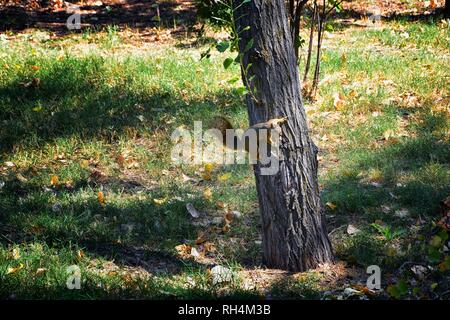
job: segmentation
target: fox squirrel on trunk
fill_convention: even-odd
[[[284,124],[287,120],[288,117],[271,119],[265,122],[255,124],[244,131],[243,137],[244,139],[244,143],[240,142],[238,136],[234,135],[232,136],[233,140],[231,143],[227,140],[227,130],[236,130],[228,119],[222,116],[216,116],[209,122],[209,129],[216,129],[220,131],[220,135],[217,139],[221,139],[223,146],[230,148],[230,147],[234,150],[241,150],[242,146],[248,153],[250,149],[250,142],[248,138],[251,137],[251,131],[255,132],[257,136],[257,148],[263,143],[271,144],[273,143],[272,139],[271,130],[276,129],[280,134],[281,132],[280,125]]]

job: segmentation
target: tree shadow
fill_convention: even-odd
[[[82,30],[89,27],[100,28],[109,25],[115,25],[120,27],[139,28],[137,29],[152,27],[163,28],[181,26],[192,26],[195,22],[195,8],[192,1],[180,0],[165,1],[161,2],[154,1],[126,0],[122,1],[110,0],[105,0],[101,2],[89,1],[86,3],[74,3],[78,6],[81,19]],[[29,28],[37,28],[51,31],[60,36],[71,32],[66,25],[67,19],[74,13],[68,11],[68,6],[64,4],[62,8],[53,8],[51,4],[47,2],[42,2],[38,8],[30,8],[25,5],[7,6],[0,7],[0,14],[3,18],[0,22],[0,31],[19,31]]]
[[[74,135],[86,139],[100,137],[112,142],[121,134],[131,130],[153,132],[160,129],[169,130],[181,124],[191,125],[195,119],[205,121],[205,116],[215,109],[220,109],[224,113],[238,109],[239,94],[234,90],[219,93],[204,99],[185,99],[176,88],[161,87],[156,90],[142,90],[129,86],[134,81],[132,71],[121,77],[115,77],[114,84],[108,84],[103,76],[109,72],[106,67],[103,59],[91,57],[84,59],[77,58],[50,66],[37,80],[31,74],[17,77],[12,81],[0,87],[1,108],[0,120],[2,124],[0,131],[0,150],[4,156],[16,146],[31,140],[41,143]],[[155,66],[141,66],[146,68],[145,73],[152,74],[156,72]],[[226,107],[222,107],[225,101],[235,101]],[[176,117],[178,122],[169,124],[169,119]]]

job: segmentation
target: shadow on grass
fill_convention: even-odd
[[[241,98],[235,90],[215,93],[204,99],[185,99],[182,91],[184,84],[180,84],[180,89],[163,84],[158,88],[147,88],[148,84],[136,83],[135,73],[153,75],[157,72],[155,65],[143,66],[143,70],[135,70],[131,64],[127,62],[123,75],[113,75],[114,83],[110,84],[105,60],[96,56],[85,59],[70,59],[60,64],[52,64],[44,73],[39,75],[39,82],[33,84],[34,79],[32,74],[16,76],[14,81],[0,87],[0,121],[2,125],[0,129],[0,152],[9,152],[16,146],[28,142],[40,143],[63,137],[74,135],[87,139],[99,136],[113,142],[122,133],[130,131],[155,131],[159,129],[169,130],[183,124],[191,126],[194,120],[208,121],[204,118],[209,116],[216,110],[222,114],[233,113],[240,107]],[[171,121],[175,118],[176,122]]]
[[[324,187],[324,201],[330,201],[337,204],[340,211],[360,214],[374,210],[379,210],[381,205],[391,203],[395,207],[407,207],[414,216],[425,215],[431,215],[437,211],[440,201],[450,193],[448,169],[450,164],[450,145],[448,139],[441,135],[432,133],[436,127],[445,128],[445,116],[428,114],[424,119],[415,137],[403,138],[397,141],[389,142],[379,148],[371,149],[361,149],[344,151],[343,155],[349,159],[341,172],[326,180]],[[358,174],[362,172],[368,172],[372,170],[377,171],[375,179],[379,182],[364,181]]]
[[[128,0],[120,2],[105,0],[99,5],[79,4],[82,28],[91,27],[99,28],[111,25],[122,27],[139,28],[156,27],[161,28],[179,26],[192,26],[195,22],[195,8],[190,1],[178,0],[158,2],[156,1],[150,1]],[[61,10],[55,11],[50,3],[42,4],[37,8],[27,8],[26,5],[18,6],[8,6],[0,7],[0,14],[3,18],[0,22],[0,31],[19,31],[29,28],[38,28],[44,30],[50,30],[61,36],[71,32],[66,26],[66,21],[72,13],[65,12],[66,6]]]

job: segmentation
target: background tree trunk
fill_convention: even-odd
[[[450,0],[446,0],[445,3],[444,11],[444,15],[446,18],[450,18]]]
[[[242,73],[248,89],[254,91],[257,101],[247,94],[247,106],[251,125],[275,118],[288,117],[288,122],[282,126],[279,172],[274,175],[261,175],[261,164],[255,165],[254,169],[263,225],[263,262],[269,267],[295,271],[303,271],[332,260],[332,249],[327,233],[321,207],[317,175],[317,149],[309,136],[306,118],[300,94],[299,74],[291,35],[289,30],[285,5],[284,1],[253,0],[240,6],[243,0],[235,1],[235,21],[238,32],[250,25],[250,29],[240,33],[240,52],[244,52],[242,70],[246,70],[249,65],[248,74]],[[253,47],[245,53],[245,47],[253,38]]]

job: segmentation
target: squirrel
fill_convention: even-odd
[[[233,141],[230,143],[227,139],[227,130],[236,130],[228,119],[222,116],[215,116],[209,123],[209,129],[216,129],[220,131],[220,136],[217,138],[222,140],[221,141],[224,147],[230,148],[230,147],[234,150],[242,150],[242,146],[245,151],[249,152],[250,148],[249,141],[248,137],[250,137],[250,131],[256,131],[258,147],[264,142],[268,144],[272,144],[273,142],[271,138],[271,129],[280,130],[280,125],[285,123],[288,117],[271,119],[265,122],[259,123],[252,126],[245,130],[243,137],[244,137],[244,144],[240,143],[239,139],[240,138],[233,134]],[[262,129],[265,130],[263,135]]]

